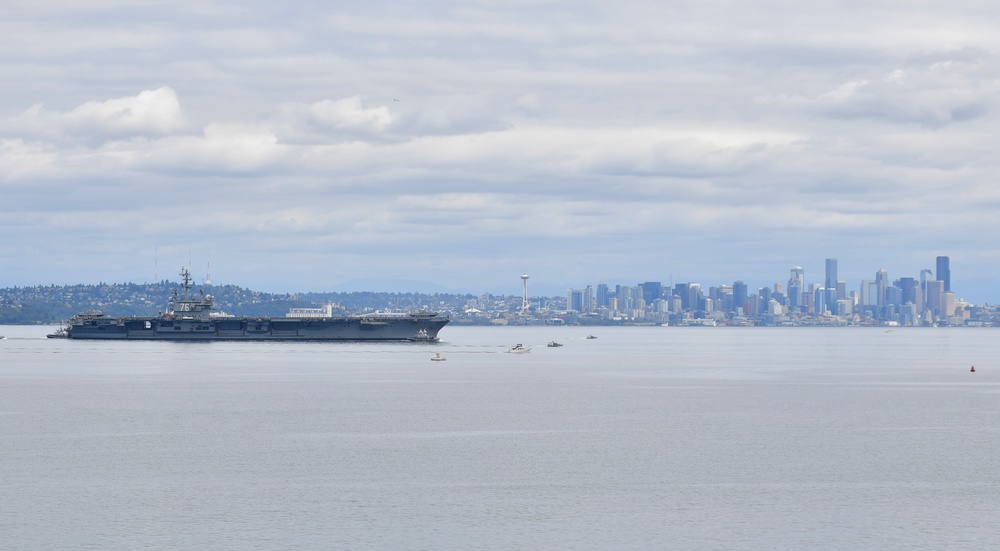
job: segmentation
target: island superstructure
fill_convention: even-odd
[[[451,320],[434,312],[390,313],[316,317],[312,316],[258,317],[218,315],[214,311],[214,298],[210,295],[191,293],[191,276],[189,270],[181,269],[181,294],[175,289],[171,294],[166,312],[156,316],[112,317],[97,309],[78,314],[70,319],[66,328],[66,336],[71,339],[132,340],[249,341],[396,341],[437,342],[439,330]]]

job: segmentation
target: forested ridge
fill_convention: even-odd
[[[155,315],[165,310],[171,292],[179,288],[179,283],[164,280],[158,283],[144,284],[125,283],[34,286],[0,288],[0,324],[24,324],[57,323],[83,311],[94,309],[101,310],[112,316]],[[290,294],[260,292],[233,285],[206,285],[193,288],[190,292],[209,294],[215,298],[215,310],[237,315],[264,316],[283,316],[290,308],[317,307],[329,303],[340,305],[346,312],[356,312],[391,309],[410,310],[422,309],[443,310],[456,302],[460,303],[468,298],[464,295],[374,292],[328,293],[313,292]]]

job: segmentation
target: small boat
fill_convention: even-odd
[[[550,341],[547,345],[547,347],[561,347],[564,345],[555,341]]]
[[[68,338],[68,332],[65,326],[59,328],[55,331],[46,335],[47,338]]]
[[[446,358],[439,353],[440,352],[435,352],[433,356],[431,358],[432,361],[446,361],[447,358]]]
[[[597,337],[592,334],[591,334],[587,336],[586,339],[596,339]]]
[[[525,347],[519,343],[507,349],[507,353],[517,353],[515,354],[527,353],[531,351],[531,347]]]

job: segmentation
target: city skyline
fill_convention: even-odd
[[[676,284],[697,284],[705,286],[730,285],[738,281],[746,285],[748,289],[756,289],[782,287],[791,299],[791,306],[797,306],[798,295],[810,288],[821,288],[828,291],[832,288],[832,293],[824,292],[826,303],[844,298],[854,292],[864,296],[864,286],[868,283],[877,286],[877,297],[884,298],[885,287],[899,280],[916,284],[919,280],[919,287],[923,290],[927,281],[939,281],[942,286],[942,292],[954,292],[951,286],[950,256],[940,255],[935,258],[935,270],[923,269],[919,273],[902,275],[893,275],[884,268],[879,268],[871,278],[863,278],[856,281],[854,285],[838,276],[838,258],[824,258],[823,279],[810,281],[807,277],[805,269],[800,266],[790,266],[788,279],[783,283],[779,278],[765,285],[755,285],[740,278],[727,280],[715,278],[702,281],[680,281],[672,278],[666,282],[661,281],[641,283],[629,280],[613,281],[614,285],[633,285],[640,286],[653,283],[660,284],[667,288],[671,288]],[[964,295],[957,293],[955,299],[974,304],[992,304],[988,301],[978,302],[966,299]],[[927,278],[928,273],[933,277]],[[798,290],[793,294],[792,289]]]
[[[531,287],[551,295],[587,281],[744,281],[752,288],[786,281],[790,266],[801,266],[810,282],[826,283],[824,258],[837,258],[837,279],[852,282],[873,278],[878,269],[919,279],[945,253],[956,271],[949,285],[970,302],[1000,302],[1000,247],[981,226],[1000,206],[1000,163],[993,151],[1000,119],[1000,10],[967,0],[940,5],[882,1],[860,5],[628,1],[624,4],[556,1],[542,3],[384,2],[175,2],[136,9],[130,2],[73,3],[61,1],[7,5],[0,41],[0,198],[0,286],[108,281],[147,281],[172,274],[176,265],[212,266],[212,278],[275,292],[307,290],[424,290],[520,293],[518,274],[531,273]]]
[[[950,257],[939,256],[935,258],[936,272],[921,270],[920,277],[900,276],[894,280],[884,268],[877,270],[874,279],[861,280],[858,289],[848,289],[848,282],[838,278],[838,260],[833,258],[825,259],[824,283],[804,285],[804,269],[800,266],[790,267],[787,287],[779,283],[754,289],[741,280],[728,283],[706,285],[702,282],[671,283],[665,286],[660,281],[649,281],[633,285],[615,285],[613,290],[607,282],[568,290],[563,307],[567,311],[615,322],[672,325],[824,325],[965,326],[982,327],[995,325],[995,307],[987,304],[973,304],[956,295],[950,288]],[[551,313],[546,300],[538,298],[538,312]]]

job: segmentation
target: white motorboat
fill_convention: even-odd
[[[519,343],[507,349],[507,353],[513,353],[520,354],[527,353],[531,351],[531,347],[526,347]]]

